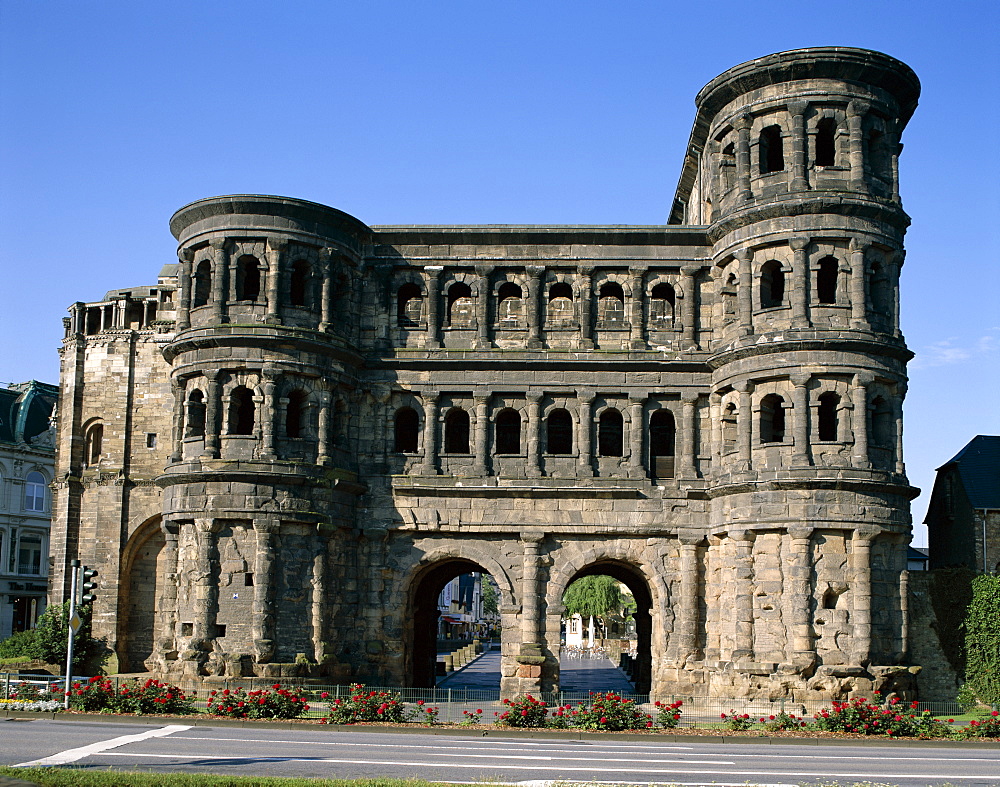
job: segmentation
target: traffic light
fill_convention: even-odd
[[[94,592],[97,586],[96,582],[92,581],[97,574],[97,570],[83,565],[81,575],[82,579],[81,592],[82,590],[81,601],[82,604],[90,604],[95,600],[96,596]]]

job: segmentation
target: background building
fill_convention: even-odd
[[[49,535],[51,512],[51,493],[49,487],[53,479],[55,430],[49,425],[58,392],[57,386],[31,381],[0,389],[0,639],[33,627],[46,605],[49,568]]]

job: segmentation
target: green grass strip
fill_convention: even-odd
[[[32,782],[43,787],[435,787],[436,783],[413,779],[374,778],[370,779],[338,779],[224,776],[205,774],[197,774],[84,769],[73,767],[43,768],[16,768],[0,765],[0,776]]]

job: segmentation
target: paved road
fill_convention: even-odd
[[[711,785],[796,785],[807,782],[852,784],[863,779],[904,787],[930,787],[949,782],[958,787],[996,787],[1000,782],[1000,749],[980,747],[952,747],[777,745],[755,742],[725,744],[680,740],[594,739],[590,740],[518,739],[491,730],[487,736],[440,731],[436,734],[388,733],[318,729],[273,729],[46,721],[0,721],[0,762],[11,764],[73,765],[77,767],[256,776],[343,777],[416,777],[440,781],[510,783],[569,781],[585,783]]]

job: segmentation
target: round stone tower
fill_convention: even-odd
[[[698,95],[695,133],[704,143],[687,210],[688,222],[709,225],[715,292],[711,406],[713,461],[709,539],[728,560],[707,563],[708,583],[721,589],[707,604],[708,631],[703,653],[714,693],[736,696],[779,679],[797,696],[859,686],[901,663],[906,648],[905,551],[910,529],[908,501],[918,492],[906,482],[902,453],[902,405],[909,357],[898,323],[898,276],[903,261],[902,238],[909,221],[900,204],[897,166],[901,133],[916,105],[920,84],[909,67],[886,55],[865,50],[830,47],[783,52],[736,66],[710,82]],[[713,572],[724,572],[726,563],[736,568],[728,582],[711,582]]]
[[[177,329],[163,349],[174,390],[173,445],[169,464],[157,480],[163,491],[164,557],[168,574],[177,576],[175,596],[161,599],[160,646],[153,655],[163,671],[182,674],[282,674],[282,666],[305,660],[324,664],[328,571],[343,556],[334,542],[338,526],[353,524],[356,495],[364,488],[356,481],[356,458],[349,446],[350,415],[358,403],[357,371],[359,367],[356,274],[370,230],[363,223],[335,209],[300,200],[263,196],[207,198],[182,208],[172,218],[170,227],[179,243]]]

